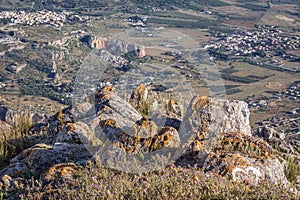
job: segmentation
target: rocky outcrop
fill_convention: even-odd
[[[113,146],[126,152],[136,154],[140,152],[150,152],[165,147],[173,148],[178,146],[180,142],[179,135],[176,129],[170,126],[162,126],[158,127],[157,123],[148,117],[144,117],[138,112],[127,102],[116,94],[115,89],[109,86],[108,85],[95,94],[95,106],[86,102],[75,107],[76,108],[69,109],[76,122],[72,123],[66,122],[65,115],[70,116],[67,111],[61,111],[61,119],[56,119],[57,123],[55,124],[60,124],[59,128],[53,126],[58,136],[54,142],[65,142],[81,144],[83,141],[81,140],[90,141],[100,140],[92,137],[98,127],[107,137],[99,143],[104,143],[108,138],[113,145]]]
[[[56,180],[61,179],[65,180],[68,179],[72,180],[76,169],[77,171],[78,167],[76,164],[72,163],[63,163],[61,164],[56,164],[48,169],[43,175],[42,178],[46,181],[52,181]]]
[[[259,137],[260,137],[266,140],[267,141],[269,141],[273,138],[280,138],[278,139],[283,140],[285,139],[285,135],[282,131],[281,133],[276,131],[273,127],[270,127],[266,125],[266,126],[261,127],[257,129],[255,134]]]
[[[134,91],[131,98],[135,101],[139,103],[143,101],[147,101],[148,93],[148,88],[143,84],[142,84],[138,86]]]
[[[198,154],[202,154],[202,158],[207,154],[216,143],[218,138],[220,134],[224,133],[233,132],[239,132],[245,135],[251,135],[251,129],[249,123],[249,115],[250,113],[247,105],[245,102],[222,100],[214,100],[204,96],[199,97],[195,97],[192,101],[180,126],[179,132],[184,133],[188,135],[194,134],[195,136],[194,140],[191,146],[188,150],[188,153]]]
[[[223,134],[219,137],[217,144],[208,155],[205,161],[203,166],[206,171],[211,171],[233,179],[253,184],[257,184],[261,181],[266,181],[270,183],[275,184],[281,183],[284,184],[288,184],[287,180],[284,173],[284,165],[278,160],[274,154],[273,149],[263,140],[242,134],[238,133],[229,133]]]
[[[87,43],[90,47],[98,49],[103,49],[108,50],[111,52],[113,52],[121,54],[130,53],[135,56],[142,58],[146,56],[147,55],[146,50],[144,47],[126,43],[125,41],[121,41],[119,40],[100,37],[99,37],[86,36],[82,38],[81,41]]]
[[[187,151],[176,162],[180,165],[193,163],[202,167],[207,171],[211,171],[232,179],[245,181],[256,185],[261,181],[267,181],[271,183],[288,183],[284,174],[284,165],[274,155],[272,148],[262,140],[254,137],[250,134],[249,117],[249,110],[246,103],[239,101],[217,100],[206,97],[195,97],[188,107],[184,117],[175,114],[180,107],[180,103],[172,97],[164,102],[167,106],[160,109],[151,117],[139,113],[135,107],[140,105],[140,102],[146,102],[152,99],[162,103],[161,93],[149,88],[141,84],[133,93],[131,97],[131,104],[119,97],[114,87],[107,86],[98,91],[89,101],[61,110],[55,115],[51,117],[48,132],[56,137],[48,145],[40,144],[26,150],[12,160],[10,165],[0,172],[0,178],[7,176],[13,178],[22,176],[29,172],[38,172],[43,179],[50,181],[60,177],[70,178],[78,166],[84,163],[93,156],[86,148],[87,143],[93,150],[109,143],[108,147],[117,152],[123,152],[127,155],[137,155],[151,153],[161,149],[174,149],[186,147]]]
[[[164,114],[168,117],[176,118],[181,120],[183,116],[184,108],[184,104],[181,99],[179,99],[177,95],[173,92],[166,92],[167,88],[161,85],[150,84],[150,85],[142,84],[136,87],[130,97],[130,103],[136,109],[143,114],[146,115]]]
[[[6,168],[0,172],[0,177],[7,176],[14,178],[20,177],[24,177],[29,174],[40,175],[47,172],[52,167],[56,164],[63,163],[69,163],[71,162],[79,165],[83,165],[86,161],[92,157],[92,155],[86,149],[83,145],[77,144],[61,143],[57,143],[54,145],[38,144],[30,148],[25,150],[20,154],[11,160],[10,165]]]

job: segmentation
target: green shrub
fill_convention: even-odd
[[[295,163],[294,158],[290,157],[289,156],[286,160],[287,164],[285,171],[285,174],[287,178],[290,182],[295,183],[297,180],[297,176],[300,175],[299,170],[299,168],[297,164]]]

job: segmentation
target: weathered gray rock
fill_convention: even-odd
[[[250,113],[248,107],[246,103],[242,101],[237,101],[219,100],[211,99],[207,97],[195,97],[191,103],[186,113],[185,119],[183,121],[185,128],[189,128],[189,131],[200,132],[204,133],[208,136],[221,133],[232,132],[240,132],[246,135],[251,135],[251,128],[249,122],[249,117]]]
[[[100,116],[100,120],[114,119],[119,123],[120,127],[124,127],[126,126],[131,127],[134,123],[142,118],[142,115],[127,102],[122,98],[120,97],[115,93],[115,89],[112,87],[103,87],[95,96],[95,98],[97,110],[97,115]]]
[[[209,168],[213,171],[227,177],[240,181],[245,182],[256,185],[262,181],[266,181],[273,184],[277,184],[281,183],[284,184],[288,184],[287,180],[284,173],[284,165],[276,158],[270,158],[272,157],[267,158],[263,161],[253,158],[246,156],[242,156],[239,154],[233,154],[229,153],[225,155],[224,154],[224,158],[218,158],[212,163],[212,159],[208,159],[206,162],[210,164],[205,164],[205,167]]]
[[[154,120],[146,116],[142,116],[132,105],[117,95],[113,87],[105,87],[95,94],[95,104],[87,102],[61,110],[55,115],[50,118],[49,133],[56,136],[50,145],[40,144],[26,150],[11,160],[11,164],[0,172],[0,178],[7,180],[4,184],[9,185],[11,179],[35,172],[41,174],[44,180],[50,181],[63,176],[71,178],[76,167],[84,163],[92,157],[91,153],[86,149],[87,145],[94,149],[105,143],[110,150],[118,149],[131,155],[137,155],[141,152],[145,153],[154,152],[159,149],[178,148],[182,145],[188,149],[182,161],[192,159],[198,164],[202,165],[206,171],[211,171],[236,180],[246,181],[252,184],[257,184],[261,181],[267,181],[271,183],[288,183],[284,174],[284,166],[274,155],[273,149],[262,140],[252,136],[249,123],[249,110],[245,102],[238,101],[216,100],[206,97],[195,97],[187,109],[185,118],[173,117],[180,109],[179,103],[169,101],[165,101],[169,107],[170,112],[158,109]],[[158,93],[145,92],[145,88],[140,88],[133,97],[134,102],[138,102],[151,99],[157,99],[160,103],[164,101],[166,96],[160,98]],[[106,156],[116,155],[121,151],[116,151]],[[265,134],[268,138],[273,134]]]
[[[242,133],[246,135],[251,135],[251,129],[249,123],[249,116],[250,112],[246,103],[241,101],[216,100],[205,96],[198,96],[193,99],[180,126],[179,132],[189,136],[195,134],[195,140],[192,145],[189,151],[194,151],[193,148],[197,151],[203,151],[204,155],[209,152],[211,148],[217,141],[218,137],[221,133],[236,132]]]
[[[274,135],[275,130],[271,127],[266,126],[262,128],[261,133],[262,137],[266,140],[270,140]]]
[[[39,174],[43,173],[51,167],[56,164],[63,163],[67,163],[71,162],[80,165],[82,165],[93,156],[86,149],[84,145],[80,144],[57,143],[53,145],[38,144],[32,147],[25,150],[16,157],[12,159],[9,166],[0,171],[0,180],[3,176],[7,175],[13,178],[19,177],[23,177],[29,174]]]
[[[80,104],[79,104],[74,107],[71,108],[70,113],[72,113],[73,116],[75,121],[78,121],[85,118],[89,117],[93,115],[95,115],[96,112],[95,107],[96,106],[89,102],[85,102]]]
[[[274,129],[274,128],[267,125],[266,125],[262,127],[260,127],[257,129],[255,134],[259,137],[260,137],[268,141],[273,140],[271,139],[277,138],[281,140],[284,140],[285,138],[285,133],[283,132],[279,132]]]
[[[275,155],[272,148],[264,141],[260,139],[238,133],[231,133],[227,134],[222,134],[217,143],[217,144],[208,155],[204,162],[203,166],[206,171],[211,171],[233,179],[242,181],[256,185],[262,181],[266,181],[273,184],[288,184],[284,171],[284,163],[281,163]]]

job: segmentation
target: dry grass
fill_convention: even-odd
[[[0,191],[0,200],[9,198],[14,199],[114,199],[299,199],[299,197],[290,192],[290,188],[286,188],[279,185],[271,185],[267,183],[262,183],[258,186],[249,185],[248,183],[237,182],[223,178],[220,174],[206,173],[197,167],[184,167],[172,165],[159,170],[142,174],[133,174],[117,171],[106,167],[99,161],[90,161],[83,167],[78,167],[73,175],[73,179],[64,179],[58,178],[49,182],[42,181],[37,177],[26,180],[6,190]],[[9,160],[14,155],[23,149],[31,145],[35,141],[28,138],[29,128],[32,125],[26,116],[19,121],[20,125],[15,127],[12,131],[10,137],[15,139],[14,143],[10,140],[5,140],[0,142],[1,148],[1,159]],[[287,160],[288,164],[286,174],[290,181],[293,181],[297,174],[299,174],[298,168],[292,160]]]
[[[5,130],[1,129],[0,130],[0,169],[1,169],[6,166],[7,166],[11,158],[15,156],[25,149],[30,147],[40,141],[38,137],[42,136],[37,133],[31,134],[30,130],[32,126],[32,121],[30,115],[28,111],[25,111],[16,117],[14,123],[11,128]]]
[[[34,180],[29,180],[27,184],[18,188],[14,191],[16,198],[27,199],[115,199],[297,199],[297,196],[293,195],[288,189],[277,185],[262,184],[257,187],[238,182],[230,181],[217,174],[208,174],[194,167],[189,168],[185,168],[173,166],[167,167],[159,171],[151,172],[146,174],[138,175],[130,174],[116,171],[105,167],[101,164],[90,163],[85,167],[78,171],[75,176],[75,180],[64,183],[59,181],[53,182],[43,185],[39,182]]]

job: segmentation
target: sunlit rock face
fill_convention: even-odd
[[[115,40],[110,39],[101,37],[96,37],[90,40],[89,41],[89,45],[94,48],[99,49],[108,49],[112,51],[112,52],[116,52],[131,53],[131,54],[140,58],[142,58],[146,56],[147,55],[146,50],[144,47],[138,46],[131,44],[127,44],[127,43],[123,41]]]
[[[47,126],[50,137],[46,144],[39,144],[27,149],[11,160],[11,164],[0,172],[0,179],[7,180],[23,177],[31,171],[39,172],[42,181],[51,181],[62,178],[70,179],[78,166],[85,163],[92,158],[92,153],[86,149],[86,145],[95,146],[107,143],[111,144],[112,150],[117,150],[132,155],[145,154],[162,149],[171,148],[175,149],[183,145],[187,147],[183,155],[175,162],[179,165],[197,164],[205,170],[216,173],[225,177],[258,185],[262,181],[273,183],[288,183],[284,173],[284,165],[274,155],[273,149],[264,141],[252,136],[249,121],[249,110],[246,103],[241,101],[216,100],[205,96],[196,96],[188,106],[184,116],[180,116],[182,104],[177,99],[168,99],[168,95],[162,94],[163,98],[159,97],[160,93],[145,85],[140,85],[133,92],[128,101],[119,96],[115,88],[111,86],[104,87],[95,93],[94,97],[73,107],[63,109],[49,119]],[[152,103],[161,101],[167,104],[159,109],[154,116],[150,117],[139,111],[140,107],[146,102]],[[162,118],[167,119],[161,124]],[[95,130],[100,130],[100,136]]]
[[[216,145],[212,149],[209,153],[203,165],[203,166],[206,171],[211,171],[233,179],[257,185],[262,181],[266,181],[273,184],[279,183],[286,184],[288,183],[284,173],[284,164],[280,162],[274,154],[274,150],[266,142],[261,139],[239,133],[233,132],[231,133],[221,134]]]

